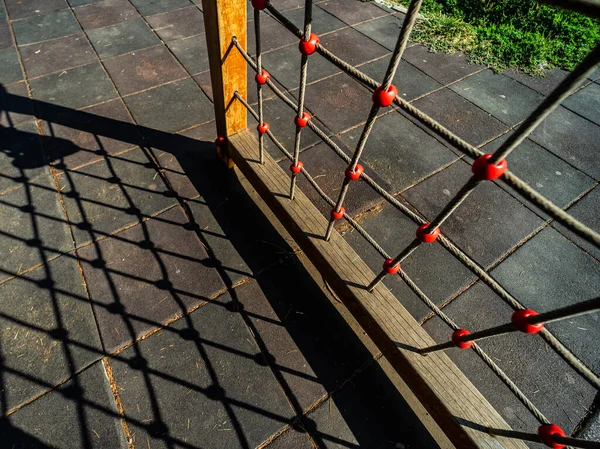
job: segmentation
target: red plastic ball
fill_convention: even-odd
[[[299,43],[299,50],[302,54],[307,56],[313,54],[316,50],[317,44],[321,43],[318,35],[311,33],[308,40],[301,39]]]
[[[558,426],[554,424],[546,424],[538,427],[538,435],[542,443],[549,447],[553,449],[561,449],[566,447],[566,445],[555,442],[553,436],[560,436],[565,437],[566,435],[564,431]]]
[[[390,258],[384,262],[383,266],[383,270],[388,274],[392,275],[398,273],[401,267],[399,262],[394,265],[392,265],[394,259]]]
[[[263,135],[267,133],[270,129],[270,126],[267,122],[263,122],[262,125],[258,125],[257,128],[258,132]]]
[[[262,10],[266,7],[267,1],[268,0],[251,0],[251,3],[254,8],[258,10]]]
[[[503,175],[507,168],[507,161],[504,159],[495,164],[490,163],[489,160],[492,156],[492,154],[485,154],[478,157],[474,162],[472,166],[472,173],[478,178],[482,180],[495,180]]]
[[[220,136],[216,138],[214,144],[218,147],[222,146],[225,142],[226,141],[225,137]]]
[[[311,119],[311,115],[307,112],[303,112],[302,116],[296,116],[294,120],[296,126],[301,128],[306,127],[308,123]]]
[[[527,318],[538,315],[538,313],[533,310],[529,309],[522,309],[514,312],[511,317],[511,321],[515,328],[524,333],[531,334],[539,333],[544,327],[543,323],[536,324],[532,324],[527,321]]]
[[[435,241],[438,237],[440,233],[439,227],[428,233],[429,222],[419,226],[416,233],[417,238],[422,242],[427,243],[431,243]]]
[[[263,85],[267,83],[267,80],[270,80],[271,76],[270,75],[267,71],[263,69],[260,74],[258,73],[256,74],[255,79],[258,84]]]
[[[382,90],[384,89],[380,85],[374,92],[372,98],[373,102],[380,108],[389,106],[393,103],[395,99],[398,94],[398,89],[394,85],[390,85],[387,91]]]
[[[466,349],[471,347],[473,343],[472,341],[464,341],[463,342],[462,337],[469,335],[470,335],[470,332],[464,329],[459,329],[455,331],[451,334],[451,339],[454,345],[461,349]]]
[[[359,179],[364,172],[364,168],[360,164],[356,164],[355,169],[353,172],[349,166],[345,171],[345,176],[350,180],[355,181]]]
[[[290,166],[290,169],[293,174],[297,174],[301,172],[303,167],[303,163],[300,161],[298,161],[297,165],[294,165],[293,162]]]
[[[345,209],[342,207],[341,206],[339,212],[336,212],[335,208],[334,207],[331,211],[331,218],[337,221],[343,218],[345,213]]]

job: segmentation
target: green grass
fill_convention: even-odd
[[[423,20],[418,21],[412,36],[412,40],[426,45],[433,51],[441,51],[452,53],[457,50],[465,53],[472,62],[486,65],[500,71],[509,68],[515,68],[530,74],[542,74],[545,70],[560,67],[570,71],[583,59],[600,40],[600,22],[576,13],[541,4],[534,0],[424,0],[421,12],[424,16]],[[391,0],[408,7],[408,0]]]

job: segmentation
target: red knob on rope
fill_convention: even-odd
[[[261,126],[260,123],[257,127],[258,132],[262,135],[266,134],[270,129],[270,125],[266,122],[263,122]]]
[[[310,114],[305,111],[302,115],[300,118],[300,116],[296,116],[294,120],[296,126],[301,128],[306,127],[308,123],[311,119],[312,118]]]
[[[297,161],[299,162],[295,165],[293,163],[290,165],[290,169],[293,174],[297,174],[300,173],[303,167],[303,163],[301,161]]]
[[[417,238],[422,242],[427,243],[431,243],[435,241],[438,237],[440,233],[439,227],[434,229],[434,230],[430,232],[428,231],[429,223],[426,223],[419,226],[416,232]]]
[[[335,208],[334,207],[331,211],[331,218],[337,221],[343,218],[345,213],[345,209],[342,207],[341,206],[339,212],[336,212]]]
[[[316,50],[316,46],[320,43],[320,39],[318,35],[311,33],[308,40],[301,39],[299,43],[299,50],[302,54],[307,56],[313,54]]]
[[[536,316],[539,314],[533,310],[529,309],[522,309],[514,312],[511,317],[511,321],[515,328],[524,333],[531,334],[539,333],[544,327],[544,323],[533,324],[529,323],[527,319],[530,317]]]
[[[396,263],[395,265],[392,265],[394,259],[390,258],[384,262],[383,266],[383,270],[388,274],[393,275],[399,272],[400,268],[401,268],[400,263]]]
[[[472,341],[464,341],[463,342],[462,337],[469,335],[470,335],[470,332],[464,329],[459,329],[455,331],[451,334],[451,339],[454,345],[461,349],[466,349],[471,347],[473,343]]]
[[[345,174],[346,178],[352,181],[355,181],[359,179],[364,172],[364,168],[360,164],[356,164],[354,171],[351,170],[351,167],[349,167],[345,170]]]
[[[262,10],[266,7],[267,3],[267,0],[251,0],[251,3],[254,8],[258,10]]]
[[[565,437],[566,435],[564,431],[558,426],[554,424],[546,424],[538,427],[538,435],[542,443],[549,447],[553,449],[561,449],[567,447],[563,444],[561,444],[554,441],[554,436],[560,436]]]
[[[373,102],[380,108],[390,106],[393,102],[398,94],[398,89],[394,85],[390,85],[387,91],[382,90],[384,89],[380,85],[374,92],[372,98]]]
[[[270,80],[271,76],[267,71],[263,69],[260,74],[258,73],[256,74],[255,79],[257,83],[261,85],[265,85],[267,82],[267,80]]]
[[[478,157],[474,162],[472,166],[472,172],[475,176],[481,180],[495,180],[503,175],[507,168],[507,161],[504,159],[495,164],[490,163],[489,160],[493,155],[491,154],[485,154]]]
[[[214,143],[217,148],[217,156],[221,159],[224,155],[222,148],[222,145],[224,145],[226,141],[225,137],[220,136],[215,139]]]

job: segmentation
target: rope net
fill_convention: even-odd
[[[258,112],[236,91],[235,96],[258,122],[259,160],[264,163],[264,135],[268,136],[274,144],[291,163],[290,198],[294,198],[298,176],[302,175],[331,209],[329,221],[324,238],[329,241],[335,222],[344,219],[383,257],[383,267],[367,287],[370,292],[386,277],[396,275],[451,329],[446,343],[416,350],[424,357],[429,353],[453,348],[472,349],[540,423],[536,433],[527,433],[510,430],[486,429],[489,433],[528,441],[541,442],[549,447],[600,448],[600,443],[568,437],[562,429],[549,421],[535,405],[477,343],[481,339],[497,337],[512,332],[538,335],[584,379],[600,392],[600,378],[544,326],[549,323],[600,310],[600,297],[562,308],[541,313],[528,309],[505,289],[476,262],[447,238],[440,229],[446,221],[482,183],[499,180],[510,186],[550,216],[587,241],[600,248],[600,235],[567,213],[508,170],[506,158],[566,98],[593,72],[600,59],[600,44],[584,60],[515,130],[494,153],[485,154],[400,97],[397,89],[392,83],[420,10],[422,0],[413,0],[407,12],[388,66],[380,84],[326,49],[316,34],[312,33],[312,0],[306,0],[303,30],[299,29],[266,0],[252,0],[256,42],[256,59],[252,58],[233,37],[232,43],[256,73]],[[380,110],[395,104],[465,154],[474,158],[471,177],[438,214],[429,222],[408,208],[365,173],[360,160]],[[515,311],[502,325],[473,332],[460,327],[436,305],[402,269],[402,262],[422,246],[436,242],[451,253]],[[350,157],[315,123],[305,108],[305,98],[308,66],[311,54],[318,53],[373,92],[373,102],[353,153]],[[343,207],[351,182],[363,181],[395,208],[416,223],[414,240],[395,256],[390,255]],[[298,37],[301,57],[298,100],[291,98],[273,83],[270,74],[262,67],[260,18],[264,9],[283,26]],[[329,197],[310,174],[299,159],[302,134],[304,127],[309,128],[348,165],[337,199]],[[264,119],[262,90],[265,85],[296,113],[294,148],[290,151],[277,139]],[[552,3],[596,17],[600,16],[600,7],[585,0],[569,1],[547,0]]]

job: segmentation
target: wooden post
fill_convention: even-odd
[[[236,37],[242,48],[247,49],[247,35],[246,0],[203,0],[203,11],[213,94],[213,99],[218,137],[226,137],[246,128],[246,108],[239,102],[234,100],[234,94],[236,90],[247,99],[247,68],[246,61],[232,44],[232,37]],[[219,149],[227,151],[224,147]]]

